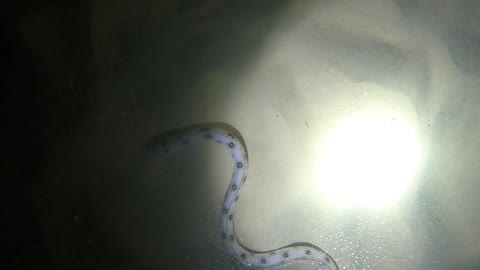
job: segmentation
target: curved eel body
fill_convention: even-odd
[[[180,129],[165,133],[153,140],[148,146],[147,150],[155,156],[160,158],[175,152],[188,145],[205,141],[209,141],[216,142],[225,146],[232,156],[234,163],[233,174],[223,202],[223,211],[221,214],[221,234],[227,249],[245,265],[252,268],[271,269],[279,267],[300,260],[306,260],[318,262],[322,269],[339,270],[332,257],[320,248],[310,243],[304,242],[298,242],[272,250],[266,251],[258,251],[250,249],[240,242],[235,232],[234,223],[235,210],[243,186],[247,179],[248,163],[248,156],[246,146],[237,130],[226,124],[222,126],[196,126]],[[236,136],[232,134],[239,134]]]

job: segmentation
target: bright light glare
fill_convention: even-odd
[[[316,179],[319,180],[319,189],[327,200],[338,206],[349,208],[385,208],[391,206],[407,193],[416,175],[422,159],[422,151],[419,139],[416,134],[414,126],[397,114],[391,113],[376,113],[359,115],[349,118],[338,125],[328,137],[320,152],[319,169]]]

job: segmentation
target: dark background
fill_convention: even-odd
[[[89,10],[88,3],[73,3],[69,1],[13,1],[4,10],[1,27],[3,40],[1,44],[3,56],[4,69],[1,83],[2,95],[1,107],[3,123],[2,157],[2,200],[2,223],[3,227],[0,245],[2,256],[0,263],[0,269],[55,269],[50,258],[55,255],[49,253],[39,219],[33,208],[33,184],[41,181],[42,171],[48,156],[58,141],[74,133],[80,123],[85,117],[87,107],[94,108],[96,94],[94,73],[92,67],[92,55],[89,39]],[[34,47],[26,41],[25,36],[33,33],[22,33],[21,25],[24,20],[32,16],[36,16],[53,7],[58,10],[57,15],[62,14],[51,21],[47,14],[42,15],[45,23],[57,28],[54,35],[43,35],[45,43],[57,49],[58,54],[51,61],[60,63],[64,60],[70,64],[64,66],[62,80],[56,80],[42,58],[36,52]],[[79,38],[84,42],[77,42]]]
[[[2,223],[3,227],[0,245],[2,256],[0,269],[54,269],[50,259],[54,255],[49,253],[39,220],[32,206],[33,183],[41,181],[42,169],[45,165],[45,161],[56,142],[75,132],[80,121],[84,118],[87,106],[94,107],[96,93],[89,40],[88,23],[89,8],[87,3],[74,4],[62,1],[15,1],[3,9],[2,24],[2,48],[4,68],[1,85],[2,93],[1,109],[3,122],[2,159],[2,200]],[[56,61],[63,59],[71,61],[71,65],[65,65],[64,78],[60,81],[53,78],[43,59],[36,53],[34,48],[26,40],[20,26],[25,19],[31,16],[36,16],[51,6],[65,12],[51,25],[59,28],[56,36],[57,40],[49,40],[53,37],[45,34],[46,43],[59,49]],[[75,42],[80,37],[84,42]],[[45,24],[50,23],[46,15]]]
[[[45,168],[52,156],[70,141],[82,141],[78,134],[95,126],[99,109],[99,86],[98,69],[94,62],[94,47],[91,29],[103,25],[92,25],[92,14],[95,2],[89,1],[30,1],[10,1],[2,8],[3,12],[1,28],[3,40],[1,44],[3,69],[1,106],[3,123],[1,151],[2,155],[2,226],[0,241],[1,256],[0,269],[142,269],[141,263],[104,236],[107,229],[99,227],[94,221],[101,217],[94,201],[87,201],[83,193],[76,191],[75,185],[70,188],[69,180],[78,177],[77,172],[86,168],[94,171],[95,164],[76,165],[73,161],[61,169],[65,183],[59,190],[49,185]],[[157,60],[163,64],[155,67],[157,79],[162,81],[163,87],[185,89],[205,70],[204,61],[208,50],[208,57],[217,57],[226,66],[233,60],[237,69],[246,64],[262,40],[262,33],[269,29],[271,20],[255,25],[256,35],[233,31],[246,21],[258,21],[278,11],[282,6],[279,0],[272,5],[267,1],[229,1],[228,5],[220,1],[170,1],[150,2],[138,2],[145,6],[144,10],[155,9],[159,15],[154,18],[145,18],[145,22],[155,20],[159,37],[157,41],[162,53]],[[114,40],[114,47],[103,50],[114,52],[110,63],[99,63],[112,68],[107,79],[120,80],[129,73],[142,72],[125,66],[138,64],[134,54],[135,44],[142,40],[142,20],[136,19],[137,24],[104,33]],[[222,42],[225,47],[240,48],[233,52],[209,49],[212,44]],[[105,18],[105,24],[121,23],[126,18],[115,18],[112,14],[112,18]],[[81,222],[75,215],[70,219],[72,210],[83,215]],[[72,153],[65,160],[71,159],[79,153]],[[183,267],[177,263],[167,267]],[[75,200],[73,195],[84,199]],[[112,9],[117,4],[113,0]]]

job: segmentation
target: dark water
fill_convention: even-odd
[[[2,252],[1,269],[194,269],[211,269],[218,252],[222,252],[221,245],[213,240],[205,246],[202,242],[211,237],[199,237],[203,232],[217,233],[219,220],[210,218],[201,225],[181,226],[203,218],[219,205],[213,203],[188,211],[191,203],[183,200],[184,191],[192,188],[191,197],[206,196],[208,190],[199,182],[162,182],[161,189],[156,184],[132,182],[142,166],[137,159],[114,149],[119,145],[131,144],[130,149],[140,149],[156,131],[154,127],[149,134],[136,134],[131,129],[130,110],[141,110],[150,106],[161,107],[189,95],[189,88],[207,69],[225,67],[233,63],[236,69],[245,69],[255,57],[256,48],[262,43],[263,34],[271,28],[282,9],[282,0],[271,3],[206,1],[199,3],[195,1],[124,2],[112,1],[19,1],[2,8],[2,47],[4,68],[2,83],[2,113],[4,121],[2,151],[3,206],[1,248]],[[179,115],[160,116],[159,121],[177,122],[177,118],[189,118],[189,108],[179,108]],[[150,94],[168,89],[166,98],[150,103]],[[121,115],[114,124],[101,118],[111,113]],[[116,106],[134,98],[126,110]],[[198,246],[189,246],[192,238],[198,237]],[[112,156],[122,156],[120,162]],[[220,60],[212,64],[211,58]]]

